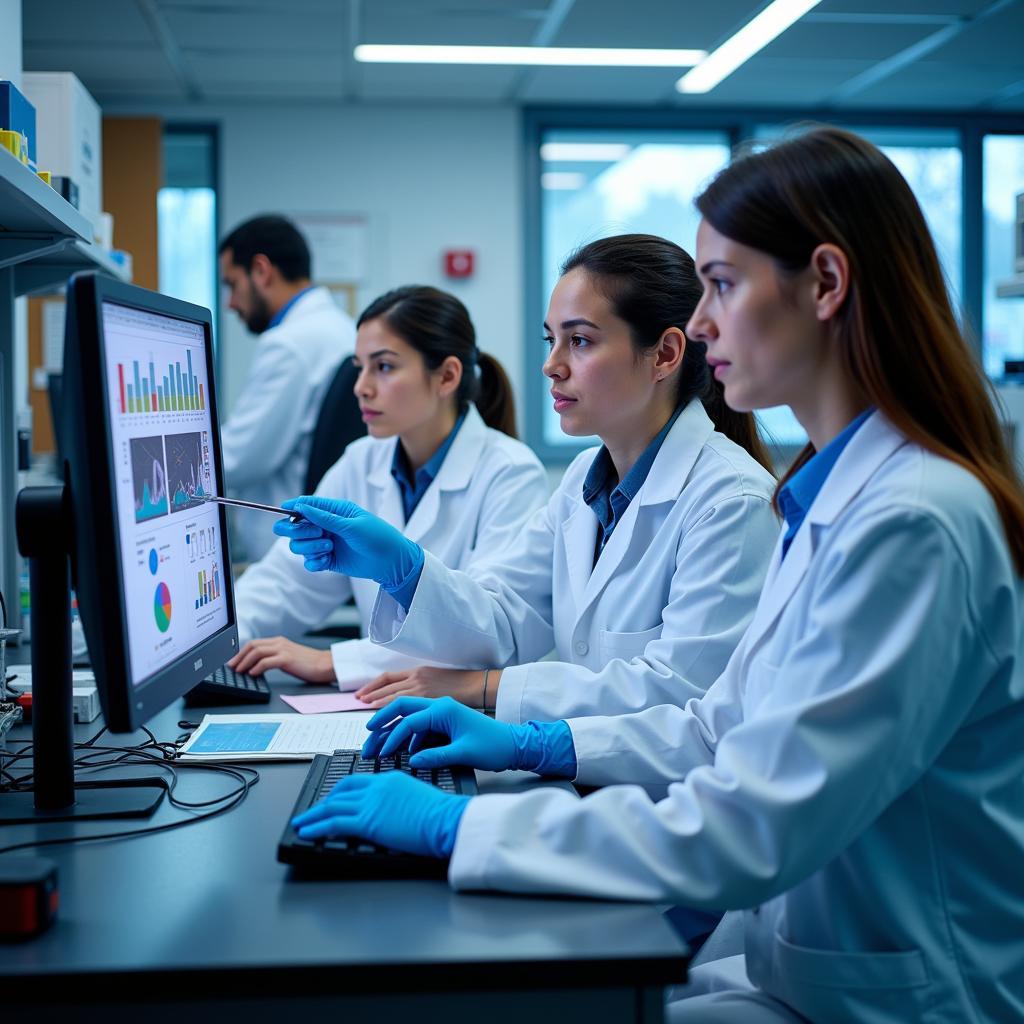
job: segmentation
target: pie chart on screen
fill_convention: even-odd
[[[154,614],[157,627],[162,632],[166,632],[170,625],[172,612],[171,597],[169,589],[165,582],[160,582],[156,589],[154,599]]]

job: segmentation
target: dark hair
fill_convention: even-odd
[[[303,236],[292,222],[280,215],[262,215],[250,219],[237,226],[224,238],[218,249],[219,255],[230,249],[232,262],[250,272],[255,255],[263,253],[278,270],[286,281],[291,282],[311,278],[311,258],[308,246]]]
[[[462,377],[455,397],[457,408],[462,411],[473,401],[485,423],[513,438],[517,438],[514,399],[509,379],[498,360],[477,348],[475,330],[466,307],[454,295],[429,286],[405,286],[388,292],[373,301],[360,315],[356,327],[382,317],[395,332],[422,355],[428,370],[435,370],[451,355],[462,363]]]
[[[912,190],[892,162],[871,143],[848,131],[818,126],[766,150],[745,156],[720,173],[697,200],[698,210],[719,234],[771,256],[783,276],[806,268],[816,247],[827,242],[843,250],[851,268],[848,294],[833,321],[846,372],[870,404],[878,408],[909,440],[962,466],[979,479],[991,495],[999,513],[1018,572],[1024,575],[1024,491],[995,410],[990,384],[958,325],[932,238]],[[780,482],[780,488],[815,452],[809,444]]]
[[[636,350],[641,353],[654,347],[667,329],[676,327],[683,332],[701,297],[702,291],[692,257],[678,245],[662,237],[643,234],[626,234],[596,240],[573,251],[560,268],[562,276],[575,269],[584,270],[609,299],[615,315],[628,324]],[[687,339],[682,365],[677,375],[677,407],[699,398],[717,430],[744,448],[757,461],[772,473],[771,457],[761,438],[753,415],[734,411],[725,403],[722,385],[714,379],[706,360],[706,343]]]

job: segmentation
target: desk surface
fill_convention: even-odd
[[[475,990],[493,985],[496,965],[508,967],[534,988],[610,985],[660,986],[680,981],[685,973],[686,949],[657,910],[649,905],[453,893],[444,881],[301,881],[275,859],[277,842],[309,764],[259,764],[260,780],[240,806],[207,821],[152,836],[27,850],[54,859],[59,865],[61,904],[57,923],[38,939],[5,947],[0,975],[45,976],[47,986],[59,977],[73,982],[77,994],[109,985],[113,975],[123,996],[150,989],[155,978],[166,976],[223,994],[281,991],[283,985],[361,991]],[[133,829],[182,817],[166,800],[151,820],[4,827],[0,845],[28,839]],[[182,773],[179,794],[188,799],[206,799],[237,784],[233,780],[191,771]],[[149,723],[160,740],[176,738],[179,718],[199,719],[178,702]],[[482,789],[501,788],[505,781],[482,773]],[[99,723],[76,727],[78,739],[94,734]],[[276,697],[271,710],[285,707]]]

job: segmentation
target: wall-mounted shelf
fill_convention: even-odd
[[[64,283],[73,273],[84,270],[95,270],[123,281],[130,281],[128,269],[113,260],[107,252],[94,245],[76,239],[69,244],[57,250],[49,252],[17,265],[14,269],[16,296],[29,295],[50,291]]]
[[[1016,276],[997,283],[996,288],[996,296],[999,298],[1024,298],[1024,274],[1019,274]]]
[[[6,150],[0,150],[0,587],[5,595],[11,627],[20,626],[19,569],[14,520],[15,494],[17,486],[17,414],[24,397],[15,376],[17,363],[14,342],[14,301],[17,296],[55,288],[77,270],[94,269],[126,280],[127,272],[91,243],[92,225],[80,212]]]

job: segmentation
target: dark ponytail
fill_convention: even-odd
[[[692,258],[678,245],[661,237],[642,234],[628,234],[599,239],[576,250],[562,263],[561,274],[577,269],[585,271],[608,298],[616,315],[630,326],[634,347],[641,353],[654,347],[667,329],[674,327],[684,330],[700,299],[702,290]],[[687,338],[685,352],[677,378],[677,407],[699,398],[717,430],[742,447],[769,472],[773,472],[772,462],[752,414],[736,412],[725,403],[723,386],[714,379],[706,360],[706,344]]]
[[[473,401],[486,425],[516,438],[516,425],[513,393],[507,376],[499,361],[477,349],[475,331],[468,312],[462,302],[451,294],[429,286],[405,286],[388,292],[373,301],[359,316],[357,327],[383,317],[391,329],[422,355],[428,371],[434,371],[451,355],[462,363],[462,376],[455,398],[457,409],[461,414]]]

